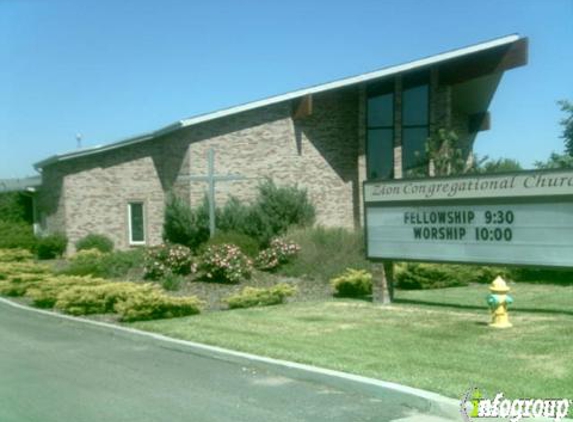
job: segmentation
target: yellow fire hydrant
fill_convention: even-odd
[[[501,276],[498,276],[492,283],[489,288],[491,293],[487,296],[487,302],[490,308],[492,320],[489,326],[497,328],[508,328],[513,326],[509,321],[508,317],[507,306],[513,304],[513,298],[507,294],[510,290],[505,281]]]

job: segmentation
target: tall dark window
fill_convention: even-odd
[[[378,179],[391,178],[393,170],[394,116],[394,97],[392,84],[386,84],[378,86],[370,86],[368,90],[367,109],[367,179]]]
[[[145,228],[144,205],[142,202],[132,202],[128,204],[129,222],[129,241],[131,245],[144,244],[145,242]]]
[[[425,147],[427,139],[429,135],[429,85],[425,75],[417,75],[413,78],[404,78],[404,86],[402,94],[402,149],[403,171],[406,176],[413,173],[418,174],[425,173],[425,166],[426,154]]]

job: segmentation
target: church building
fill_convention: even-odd
[[[152,132],[106,145],[55,155],[36,163],[35,167],[41,175],[41,185],[35,187],[35,205],[38,230],[44,233],[63,232],[68,236],[72,253],[74,242],[90,233],[104,234],[112,239],[119,250],[138,245],[155,245],[161,243],[165,201],[168,193],[173,192],[194,207],[201,203],[207,184],[193,176],[205,176],[208,170],[208,150],[215,152],[215,172],[220,175],[230,174],[242,176],[216,185],[217,204],[222,205],[230,194],[246,201],[254,197],[258,183],[266,177],[272,178],[277,185],[294,184],[306,189],[317,211],[317,223],[328,226],[360,227],[362,218],[362,184],[365,180],[408,177],[424,157],[426,140],[440,128],[451,129],[460,137],[466,153],[470,152],[478,131],[489,129],[490,119],[488,108],[504,71],[526,64],[528,39],[511,35],[402,64],[181,120]]]

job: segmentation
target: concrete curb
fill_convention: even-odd
[[[4,298],[0,298],[0,302],[15,308],[56,318],[90,325],[129,335],[141,336],[169,344],[174,348],[203,356],[236,363],[242,365],[254,366],[271,370],[297,379],[324,384],[339,388],[365,393],[374,396],[390,396],[395,400],[417,412],[458,421],[460,420],[460,401],[442,396],[435,393],[394,383],[328,369],[255,355],[189,341],[177,339],[154,333],[108,323],[81,318],[35,308],[20,304]]]

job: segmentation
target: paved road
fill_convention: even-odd
[[[13,308],[0,302],[0,422],[132,422],[227,421],[240,422],[309,421],[316,422],[391,421],[404,416],[408,409],[390,399],[364,395],[290,378],[253,367],[249,367],[213,358],[198,356],[162,341]]]

